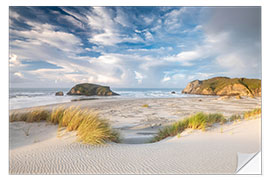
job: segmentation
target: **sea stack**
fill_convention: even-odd
[[[61,91],[59,91],[55,93],[55,96],[63,96],[65,94]]]
[[[111,90],[109,86],[103,86],[95,84],[87,83],[81,83],[83,84],[78,84],[71,88],[67,95],[76,95],[93,96],[95,95],[100,96],[109,96],[120,95],[112,91]]]

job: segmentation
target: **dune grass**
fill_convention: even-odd
[[[182,135],[180,135],[185,129],[190,128],[195,129],[199,129],[203,131],[208,127],[211,127],[214,123],[218,123],[222,124],[227,122],[228,121],[233,122],[240,121],[243,117],[244,119],[248,119],[261,115],[261,108],[257,108],[250,111],[244,112],[242,118],[240,114],[235,114],[231,116],[227,119],[221,114],[219,113],[207,114],[202,112],[196,113],[196,114],[186,118],[171,125],[167,126],[162,129],[160,129],[156,136],[153,138],[151,142],[156,142],[171,136],[175,136],[179,137]],[[223,133],[223,129],[221,126],[220,133]]]
[[[234,114],[230,116],[228,120],[231,122],[234,121],[239,121],[241,119],[241,115],[237,114]]]
[[[221,114],[217,113],[213,114],[208,114],[200,112],[196,114],[186,118],[171,125],[159,130],[158,134],[153,138],[151,142],[156,142],[171,136],[175,136],[178,134],[179,134],[188,128],[205,130],[208,127],[215,123],[222,123],[226,122],[226,121],[225,117]]]
[[[83,143],[95,145],[98,144],[103,144],[109,141],[116,142],[120,142],[119,133],[113,130],[110,125],[106,119],[102,119],[97,112],[85,109],[81,109],[78,107],[70,107],[66,109],[59,107],[54,109],[50,112],[46,110],[38,109],[28,112],[20,114],[14,114],[14,113],[10,115],[10,122],[18,121],[33,122],[38,122],[43,120],[53,124],[59,124],[59,128],[65,127],[67,131],[77,131],[78,140]]]
[[[50,116],[50,117],[47,121],[53,124],[59,124],[59,120],[63,118],[63,115],[65,110],[61,105],[60,107],[54,108],[51,113]]]
[[[50,112],[46,110],[40,109],[35,109],[28,112],[18,114],[20,113],[12,113],[9,117],[10,122],[20,121],[31,122],[39,122],[44,120],[48,120],[50,115]]]
[[[60,107],[53,110],[51,115],[51,119],[49,121],[52,123],[56,123],[56,121],[59,125],[59,129],[61,127],[66,127],[67,131],[77,131],[78,139],[79,141],[83,143],[96,145],[97,144],[103,144],[108,141],[116,142],[120,142],[120,136],[118,132],[113,130],[107,120],[105,119],[100,118],[98,112],[85,109],[81,109],[78,107],[70,107],[66,109]]]
[[[261,115],[261,108],[256,108],[250,111],[245,112],[244,115],[244,119],[249,119],[253,117]]]
[[[144,107],[148,108],[150,106],[148,104],[145,104],[141,106]]]

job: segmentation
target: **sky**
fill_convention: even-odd
[[[9,79],[11,88],[58,88],[62,87],[69,88],[78,83],[92,83],[110,86],[114,88],[184,88],[188,82],[198,79],[202,80],[218,76],[256,78],[261,79],[261,7],[10,7],[9,12]]]

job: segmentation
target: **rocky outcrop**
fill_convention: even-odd
[[[65,94],[61,91],[59,91],[55,93],[55,96],[63,96]]]
[[[106,86],[97,85],[97,84],[84,83],[82,84],[78,84],[71,88],[69,92],[66,94],[71,95],[77,95],[94,96],[94,95],[101,96],[107,96],[120,95],[116,93],[112,91],[111,91],[110,87]]]
[[[214,78],[208,79],[203,81],[197,80],[190,82],[182,92],[182,93],[189,94],[209,95],[230,96],[251,96],[249,97],[257,96],[261,96],[261,80],[257,79],[235,78],[231,79],[227,77],[216,77]]]
[[[202,81],[196,80],[194,81],[193,81],[189,83],[188,84],[184,90],[183,89],[182,93],[192,94],[196,94],[196,91],[197,93],[200,88],[201,83],[202,85]]]

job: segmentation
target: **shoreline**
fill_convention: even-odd
[[[107,98],[93,97],[86,98],[84,97],[70,100],[69,102],[62,102],[50,104],[42,105],[38,105],[31,107],[26,107],[14,109],[10,109],[9,107],[9,111],[15,111],[26,110],[35,108],[39,108],[39,107],[43,108],[47,108],[56,106],[67,105],[74,103],[84,102],[95,101],[119,101],[123,101],[128,100],[126,101],[147,100],[151,100],[176,99],[200,99],[215,98],[219,100],[223,100],[221,99],[224,98],[224,100],[234,100],[236,99],[235,96],[222,96],[204,95],[197,95],[193,96],[193,95],[189,97],[184,96],[182,97],[160,97],[156,98],[150,97],[143,97],[139,98],[129,97],[118,97],[120,98],[111,97]],[[242,99],[252,99],[256,100],[256,99],[261,101],[261,97],[256,97],[252,98],[247,96],[242,96]]]

